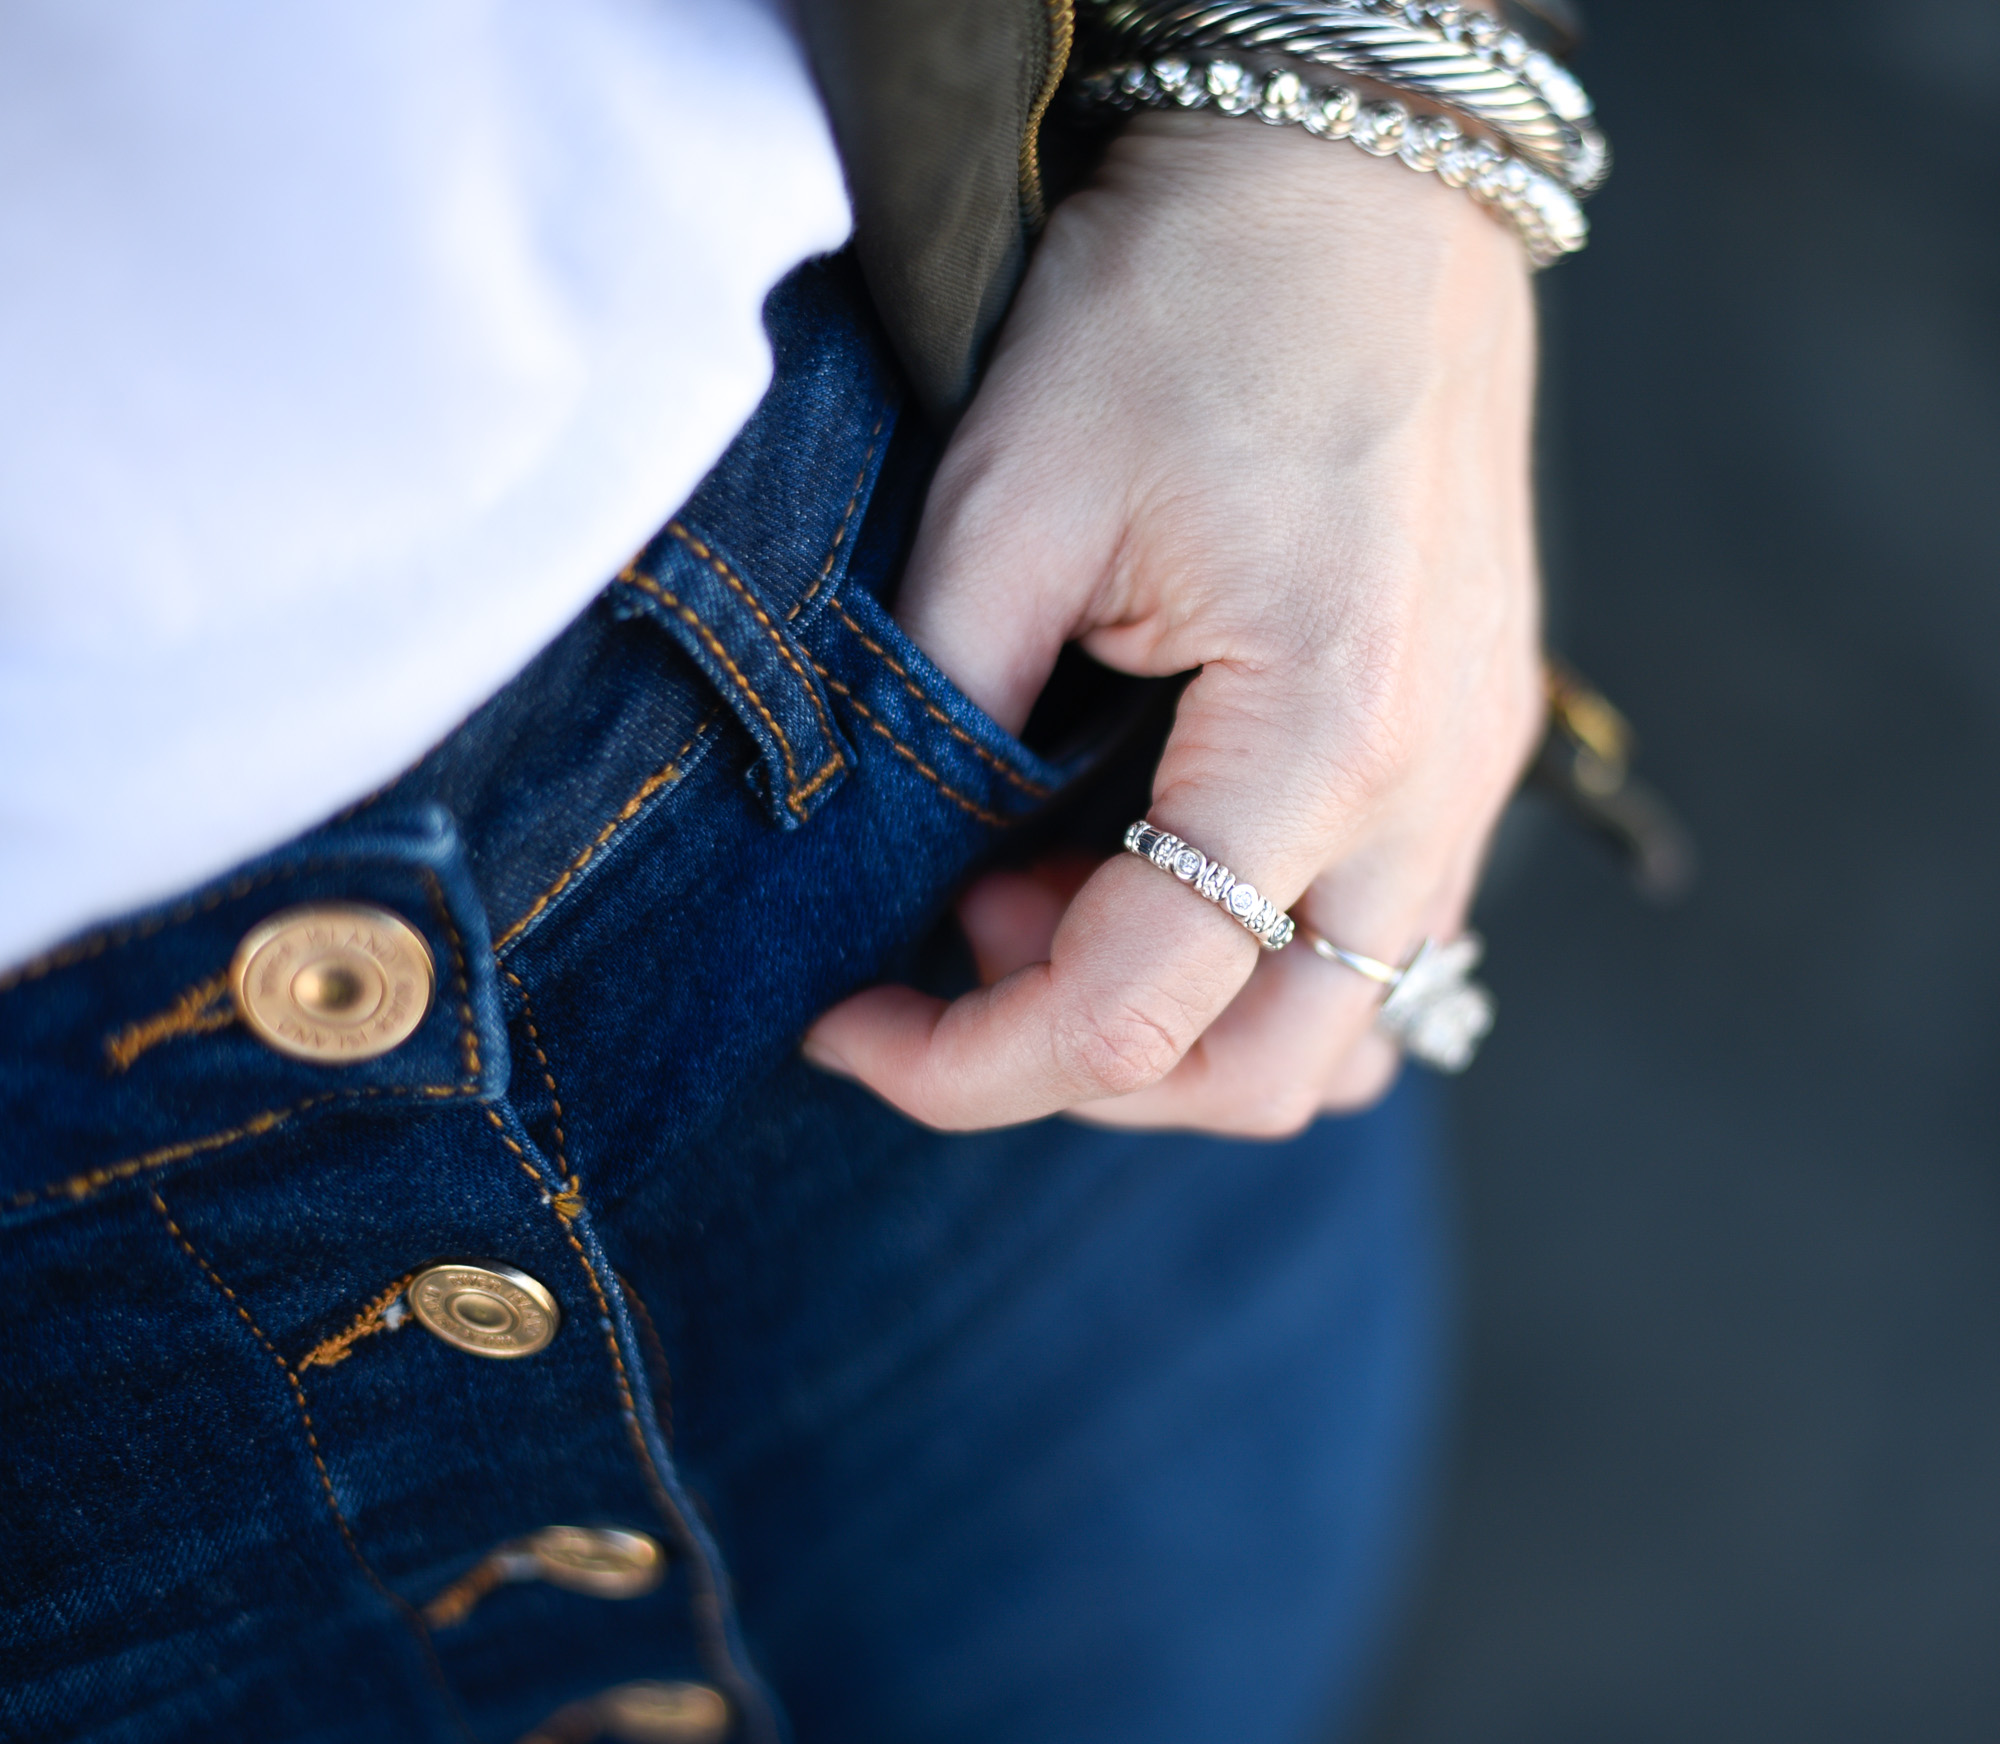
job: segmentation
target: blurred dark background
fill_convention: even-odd
[[[1482,907],[1502,1025],[1457,1096],[1465,1273],[1464,1390],[1445,1511],[1375,1744],[1754,1744],[2000,1740],[2000,607],[2000,0],[1592,0],[1583,72],[1620,153],[1588,253],[1546,275],[1548,539],[1557,643],[1633,717],[1644,742],[1641,768],[1681,804],[1704,849],[1704,881],[1680,909],[1651,910],[1630,896],[1615,861],[1559,823],[1529,821]]]

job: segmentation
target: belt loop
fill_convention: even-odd
[[[832,706],[811,659],[778,613],[766,608],[734,559],[696,527],[676,518],[617,578],[703,669],[761,751],[751,777],[774,823],[789,830],[805,823],[853,765],[854,751],[835,723]]]

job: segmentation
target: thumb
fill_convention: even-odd
[[[955,438],[934,480],[894,610],[903,629],[973,702],[1009,732],[1020,732],[1066,641],[1079,632],[1114,543],[1106,537],[1103,517],[1046,476],[1048,469],[1005,459],[1004,419],[983,418],[977,404]]]

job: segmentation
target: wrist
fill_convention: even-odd
[[[1516,239],[1475,205],[1433,176],[1417,176],[1396,160],[1335,148],[1296,129],[1274,128],[1212,111],[1146,111],[1135,114],[1109,150],[1095,186],[1125,208],[1183,233],[1186,246],[1202,253],[1219,240],[1238,252],[1244,276],[1253,282],[1260,271],[1290,275],[1302,261],[1350,263],[1386,283],[1408,276],[1401,268],[1427,263],[1474,283],[1526,284],[1531,263]]]

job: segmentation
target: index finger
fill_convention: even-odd
[[[828,1011],[808,1036],[808,1057],[860,1080],[911,1117],[936,1127],[966,1129],[1017,1123],[1145,1088],[1169,1073],[1246,983],[1263,947],[1229,915],[1134,855],[1122,855],[1102,866],[1077,893],[1057,928],[1048,958],[948,1004],[905,988],[873,988]],[[1283,909],[1302,893],[1327,853],[1326,794],[1296,731],[1275,733],[1240,693],[1248,680],[1211,667],[1190,687],[1161,768],[1150,819],[1230,866]],[[1272,772],[1292,770],[1290,790]]]

